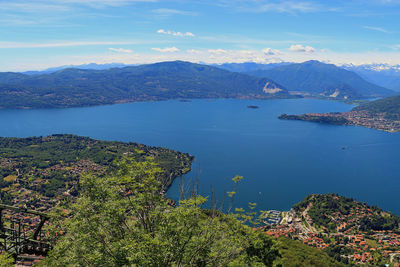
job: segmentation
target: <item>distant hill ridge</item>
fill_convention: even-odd
[[[313,95],[326,97],[348,99],[368,98],[375,97],[388,96],[395,93],[393,91],[377,85],[368,82],[355,73],[341,68],[331,64],[327,64],[314,60],[301,63],[296,63],[279,66],[275,68],[264,70],[258,70],[247,72],[247,74],[259,77],[267,77],[286,87],[290,91],[298,91]]]
[[[56,72],[60,70],[69,68],[84,69],[100,70],[104,70],[112,68],[121,68],[129,66],[131,66],[130,64],[116,63],[100,64],[92,63],[88,63],[90,64],[74,65],[65,65],[57,67],[54,67],[42,70],[36,71],[29,71],[21,72],[24,74],[33,75],[48,74]]]
[[[18,73],[0,73],[0,108],[42,108],[84,106],[119,103],[124,102],[189,98],[273,98],[290,97],[288,91],[282,86],[267,78],[261,78],[232,72],[215,67],[180,61],[160,63],[103,70],[75,69],[71,68],[63,69],[53,73],[37,75],[29,75]]]
[[[341,66],[346,69],[354,72],[360,75],[361,77],[370,82],[384,87],[396,91],[400,91],[400,65],[378,64],[367,64],[363,65],[356,66],[352,65],[347,65]]]
[[[393,91],[368,82],[353,72],[345,70],[332,64],[327,64],[316,61],[309,61],[302,63],[273,63],[269,64],[247,63],[228,63],[216,66],[212,66],[180,61],[173,61],[135,66],[126,66],[119,64],[100,65],[94,64],[81,65],[82,69],[60,67],[60,71],[46,70],[52,73],[30,72],[29,74],[8,72],[0,73],[0,108],[59,108],[98,105],[138,101],[199,98],[239,98],[246,99],[287,98],[295,97],[288,91],[296,91],[306,96],[319,97],[331,99],[357,99],[388,96],[393,95]]]
[[[342,65],[337,65],[338,68],[344,69],[353,72],[357,74],[368,82],[389,89],[396,91],[400,91],[400,65],[380,64],[367,64],[361,65],[346,64]],[[215,66],[232,71],[245,73],[258,72],[262,70],[270,70],[281,66],[285,66],[298,63],[290,62],[268,63],[243,62],[245,63],[233,63],[215,64]]]
[[[259,70],[267,70],[272,69],[276,67],[293,64],[288,62],[274,63],[269,63],[265,64],[252,62],[245,62],[243,63],[234,63],[214,64],[212,65],[220,68],[235,72],[245,73],[247,72]]]
[[[400,121],[400,96],[392,96],[394,97],[390,97],[377,100],[369,102],[354,108],[353,110],[356,111],[365,111],[371,114],[371,115],[382,114],[388,119]]]
[[[356,65],[352,64],[336,65],[339,67],[346,70],[351,71],[357,74],[367,81],[376,85],[396,91],[400,91],[400,64],[396,65],[384,64],[379,64],[370,64]],[[210,64],[210,65],[234,72],[246,73],[248,72],[262,70],[267,70],[286,65],[294,64],[294,62],[261,63],[251,62],[245,62],[241,63],[234,63]],[[85,69],[104,70],[112,68],[120,68],[128,66],[136,66],[140,64],[108,63],[104,64],[88,63],[90,64],[74,65],[67,65],[56,67],[54,67],[39,71],[28,71],[22,72],[23,74],[34,75],[47,74],[55,72],[62,69],[71,68]]]

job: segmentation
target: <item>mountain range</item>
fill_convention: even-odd
[[[368,64],[360,65],[347,64],[338,66],[339,68],[354,72],[355,73],[365,80],[369,82],[380,86],[386,88],[396,91],[400,91],[400,65],[380,64]],[[265,70],[269,70],[280,66],[284,66],[294,64],[290,62],[272,63],[265,64],[250,62],[244,63],[226,63],[218,65],[214,65],[231,71],[246,73],[256,71]]]
[[[104,64],[88,63],[90,64],[74,65],[64,65],[62,66],[49,68],[44,70],[36,71],[28,71],[22,72],[23,74],[32,75],[48,74],[56,72],[64,69],[73,68],[82,69],[101,70],[105,70],[113,68],[120,68],[130,66],[134,66],[121,63],[112,63]]]
[[[361,65],[346,64],[338,66],[340,68],[351,71],[357,74],[367,81],[374,84],[396,91],[400,91],[400,65],[380,64],[367,64]],[[269,70],[281,66],[293,64],[293,62],[265,63],[246,62],[242,63],[233,63],[213,64],[210,66],[218,67],[233,72],[238,72],[243,73],[261,70]],[[24,74],[32,75],[47,74],[68,68],[88,69],[99,70],[104,70],[112,68],[120,68],[134,65],[131,64],[115,63],[102,64],[90,63],[89,64],[77,65],[67,65],[45,69],[46,70],[21,72]]]
[[[316,61],[309,61],[302,63],[275,63],[269,64],[247,63],[228,63],[214,66],[177,61],[143,65],[129,66],[117,63],[101,65],[89,64],[68,68],[64,66],[37,72],[31,72],[21,73],[9,72],[0,73],[0,108],[57,108],[85,106],[141,101],[176,99],[215,98],[238,98],[253,99],[307,97],[315,97],[333,99],[351,100],[389,96],[394,95],[393,91],[367,81],[353,71],[346,70],[337,66]]]
[[[283,65],[270,69],[262,69],[246,72],[247,74],[259,77],[267,77],[283,85],[290,91],[295,91],[304,94],[340,99],[351,99],[368,98],[389,96],[394,93],[393,91],[366,81],[354,72],[343,69],[332,64],[327,64],[313,60],[302,63],[295,63],[287,65]]]
[[[352,65],[347,65],[341,66],[346,69],[354,72],[360,75],[361,77],[370,82],[387,88],[396,91],[400,91],[400,65],[378,64],[367,64],[358,66]]]
[[[30,75],[19,73],[0,73],[0,108],[56,108],[108,104],[125,102],[190,98],[274,98],[291,97],[284,87],[267,78],[260,78],[239,73],[232,72],[215,67],[179,61],[152,64],[102,70],[67,68],[48,74]]]

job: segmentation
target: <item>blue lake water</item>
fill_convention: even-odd
[[[257,202],[260,209],[277,209],[286,210],[309,194],[334,192],[379,206],[400,215],[400,133],[392,134],[360,127],[324,125],[298,121],[277,120],[277,116],[283,113],[291,114],[313,112],[347,111],[353,107],[343,103],[309,99],[295,100],[269,100],[265,101],[237,100],[195,100],[191,102],[168,101],[162,102],[149,102],[82,108],[43,110],[0,110],[0,136],[26,137],[59,133],[70,133],[105,140],[131,141],[154,146],[161,146],[189,153],[195,156],[194,171],[186,175],[186,179],[195,179],[200,165],[200,191],[207,195],[212,185],[219,200],[223,199],[224,191],[231,191],[233,187],[232,177],[238,173],[246,178],[241,182],[235,202],[235,206],[247,206],[247,202]],[[177,198],[179,182],[175,182],[168,193],[170,197]],[[260,109],[249,109],[246,105],[258,105]]]

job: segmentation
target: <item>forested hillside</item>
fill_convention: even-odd
[[[348,71],[331,64],[327,64],[314,60],[301,63],[289,64],[266,70],[256,70],[247,73],[260,77],[267,77],[281,84],[291,91],[298,91],[314,95],[325,97],[348,99],[355,99],[382,96],[387,96],[394,93],[393,91],[371,83],[367,82],[354,72]]]
[[[400,119],[400,96],[392,96],[394,97],[390,97],[377,100],[366,103],[357,107],[352,110],[357,111],[364,111],[369,113],[373,115],[378,114],[382,114],[385,118],[399,121]]]
[[[17,73],[0,73],[0,108],[57,108],[96,105],[138,101],[196,98],[272,98],[291,97],[285,88],[266,78],[259,78],[232,72],[209,66],[179,61],[145,65],[103,70],[73,69],[64,69],[50,74],[34,75],[28,75]]]
[[[153,157],[158,166],[163,170],[160,177],[163,187],[167,188],[176,177],[190,171],[193,157],[187,154],[163,148],[151,147],[134,143],[112,142],[95,140],[90,138],[71,135],[54,135],[46,137],[14,138],[0,138],[0,179],[1,197],[4,204],[23,205],[33,209],[50,209],[57,201],[53,198],[61,195],[65,197],[78,195],[78,190],[79,179],[89,172],[101,177],[115,169],[114,161],[119,158],[127,156],[138,161],[145,161],[147,157]]]

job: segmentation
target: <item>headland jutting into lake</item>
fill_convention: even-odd
[[[400,131],[400,95],[381,99],[364,103],[354,108],[348,112],[311,113],[300,115],[292,115],[282,114],[278,119],[293,120],[299,120],[330,124],[339,125],[350,125],[361,126],[389,132],[396,132]]]
[[[313,122],[330,124],[337,125],[345,125],[360,126],[394,133],[400,131],[400,121],[386,118],[383,113],[373,115],[365,111],[353,111],[349,112],[343,112],[321,113],[309,113],[301,115],[292,115],[282,114],[277,118],[284,120],[299,120]]]

